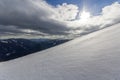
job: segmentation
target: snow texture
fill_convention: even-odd
[[[90,34],[76,39],[61,45],[48,49],[44,51],[33,54],[14,60],[6,62],[1,62],[0,65],[0,80],[120,80],[120,24],[119,24],[112,26],[96,32]]]

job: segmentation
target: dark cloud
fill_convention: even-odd
[[[66,25],[52,19],[49,19],[50,13],[49,7],[52,7],[48,5],[47,4],[45,1],[39,0],[1,0],[0,3],[0,24],[3,25],[4,25],[4,30],[2,29],[0,29],[2,31],[7,31],[15,33],[18,32],[16,33],[20,32],[21,29],[30,29],[39,31],[44,33],[53,34],[65,34],[64,30],[65,31],[70,30],[66,27],[64,26]],[[13,27],[15,28],[8,29],[6,28],[10,28],[9,25],[15,26]],[[37,2],[41,5],[39,6],[38,4],[37,6]],[[48,7],[48,10],[44,8]],[[43,5],[40,4],[45,4]]]

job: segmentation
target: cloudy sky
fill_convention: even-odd
[[[53,38],[73,38],[75,37],[84,35],[110,26],[115,24],[120,23],[120,0],[0,0],[0,38],[10,38],[14,37],[21,38],[19,37],[36,38],[40,38],[44,37]]]

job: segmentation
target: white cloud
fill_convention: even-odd
[[[79,11],[77,6],[72,4],[63,3],[62,5],[58,5],[55,9],[55,13],[56,13],[58,14],[53,16],[55,16],[55,19],[60,20],[66,21],[70,21],[76,19],[77,14]]]
[[[76,35],[77,34],[83,34],[85,31],[85,33],[89,33],[103,28],[108,27],[111,25],[115,24],[120,23],[120,4],[117,2],[113,3],[112,5],[106,6],[103,8],[101,14],[97,16],[93,16],[88,19],[87,21],[83,22],[81,21],[83,20],[78,19],[80,20],[70,21],[72,22],[67,22],[68,26],[74,29],[75,33],[77,31]]]

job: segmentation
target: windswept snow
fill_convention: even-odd
[[[0,63],[0,80],[120,80],[120,24],[118,24],[108,28],[92,33],[83,37],[79,38],[76,39],[56,47],[40,52],[30,55],[14,60]]]

